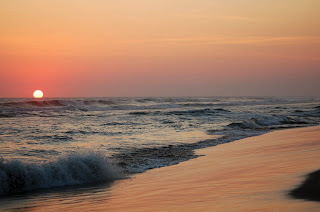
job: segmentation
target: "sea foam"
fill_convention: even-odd
[[[110,181],[121,178],[120,169],[109,163],[108,159],[101,153],[91,152],[88,153],[83,153],[71,154],[60,158],[55,161],[40,164],[30,163],[26,163],[20,160],[11,160],[0,158],[0,194],[15,193],[30,190],[35,190],[43,188],[47,188],[94,183],[101,183]]]

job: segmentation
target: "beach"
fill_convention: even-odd
[[[320,154],[320,127],[310,127],[297,129],[281,130],[256,137],[249,138],[197,151],[196,153],[204,156],[173,166],[149,171],[129,180],[117,182],[111,190],[112,197],[104,206],[96,209],[107,208],[111,210],[122,211],[126,210],[139,211],[259,211],[319,211],[320,202],[315,202],[293,199],[287,194],[303,181],[305,175],[319,168]]]
[[[320,211],[320,139],[320,51],[320,1],[312,0],[251,1],[247,0],[188,1],[182,0],[159,1],[141,0],[79,1],[1,0],[0,5],[1,14],[0,57],[0,211],[53,211],[125,211],[304,211]]]
[[[281,130],[269,133],[195,151],[200,157],[171,166],[150,170],[144,173],[134,175],[130,178],[116,181],[110,185],[80,192],[72,192],[42,193],[16,202],[10,198],[4,209],[18,211],[26,209],[30,211],[150,211],[318,211],[320,206],[319,202],[296,199],[289,196],[289,192],[301,184],[304,180],[307,174],[319,169],[320,153],[320,126]]]

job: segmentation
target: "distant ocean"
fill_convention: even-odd
[[[108,182],[135,173],[143,172],[149,169],[175,164],[195,157],[193,150],[230,142],[247,137],[259,135],[277,129],[301,127],[319,125],[320,121],[320,98],[302,97],[171,97],[159,98],[151,97],[149,98],[46,98],[39,100],[31,99],[0,99],[0,194],[5,195],[24,191],[66,186]]]

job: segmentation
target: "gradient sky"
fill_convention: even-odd
[[[262,95],[319,96],[320,86],[320,0],[160,0],[53,0],[1,0],[0,8],[0,97],[31,97],[34,90],[41,89],[47,97],[133,96],[185,96]]]

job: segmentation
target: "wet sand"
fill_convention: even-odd
[[[198,150],[196,153],[204,156],[172,166],[148,171],[131,179],[116,182],[110,189],[111,198],[104,203],[92,208],[98,210],[125,211],[320,211],[320,202],[307,201],[291,198],[288,194],[291,190],[300,185],[309,172],[320,169],[320,127],[314,127],[276,131],[257,137],[253,137],[214,147]]]
[[[71,188],[49,193],[44,192],[34,195],[27,194],[26,197],[14,197],[3,200],[0,208],[10,211],[319,211],[320,202],[295,199],[289,196],[289,192],[301,184],[308,173],[320,169],[320,126],[276,131],[261,136],[253,137],[217,146],[199,150],[195,153],[203,156],[173,166],[150,170],[144,173],[135,175],[130,179],[119,180],[107,186],[99,185],[94,188],[85,188],[75,190]]]

